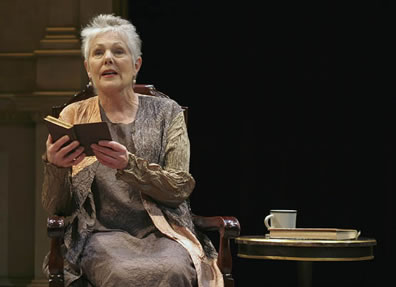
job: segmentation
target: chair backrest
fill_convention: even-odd
[[[92,85],[87,85],[86,88],[76,94],[68,101],[62,105],[56,106],[53,107],[51,112],[53,116],[57,118],[63,109],[68,105],[72,103],[87,99],[96,95]],[[154,85],[148,84],[136,84],[134,87],[134,91],[137,93],[147,95],[160,97],[169,98],[167,95],[157,90]],[[186,123],[187,125],[188,115],[188,107],[182,106]]]

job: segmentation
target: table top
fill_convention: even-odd
[[[237,243],[242,244],[275,245],[280,245],[285,246],[283,245],[294,246],[327,246],[331,247],[354,246],[371,246],[376,245],[376,240],[371,238],[361,238],[350,240],[322,240],[310,239],[312,240],[306,239],[278,239],[270,238],[264,235],[255,235],[251,236],[240,236],[235,239]]]
[[[374,258],[373,248],[377,243],[375,239],[369,238],[361,238],[353,240],[315,240],[293,239],[273,239],[263,235],[241,236],[234,239],[238,246],[238,256],[244,258],[261,259],[282,260],[305,261],[355,261],[370,260]]]

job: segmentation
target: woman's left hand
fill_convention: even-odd
[[[118,169],[123,169],[127,166],[128,162],[128,151],[126,147],[119,143],[114,141],[106,141],[102,140],[97,144],[92,144],[91,147],[96,157],[100,163],[111,168]]]

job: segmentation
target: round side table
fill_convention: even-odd
[[[235,239],[235,241],[238,246],[238,251],[237,256],[243,258],[275,260],[286,260],[297,261],[298,265],[299,283],[300,286],[312,286],[312,262],[319,261],[355,261],[372,260],[374,257],[374,247],[377,243],[375,239],[367,238],[361,238],[354,240],[314,240],[292,239],[272,239],[265,236],[242,236]]]

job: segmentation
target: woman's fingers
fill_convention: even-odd
[[[78,146],[80,145],[78,141],[74,141],[69,144],[60,148],[59,153],[60,156],[64,157],[68,157],[70,153],[71,154],[74,154],[76,149],[78,150],[77,147],[84,149],[81,145],[81,147]]]
[[[94,153],[98,161],[104,165],[105,165],[112,168],[116,168],[117,162],[116,158],[110,156],[98,150],[94,150],[93,148],[94,152]]]
[[[93,144],[90,146],[94,149],[92,150],[98,151],[111,157],[116,157],[120,155],[127,154],[127,150],[126,147],[117,142],[113,141],[101,141],[97,144]]]
[[[109,141],[101,140],[103,141],[99,141],[98,144],[99,147],[106,147],[112,149],[113,151],[120,152],[125,152],[127,151],[126,147],[119,143],[114,141]]]
[[[99,162],[111,168],[118,169],[122,169],[126,167],[128,162],[128,152],[126,147],[114,141],[101,141],[97,144],[94,144],[91,146]]]
[[[66,136],[63,136],[57,140],[58,141],[53,142],[53,148],[56,150],[58,150],[70,140],[69,136],[65,135]]]
[[[69,167],[77,164],[85,158],[85,154],[83,154],[84,149],[81,145],[79,148],[79,141],[74,141],[68,144],[70,139],[67,135],[62,137],[55,142],[53,142],[52,137],[49,135],[46,142],[47,148],[47,158],[49,162],[60,167]]]
[[[73,165],[75,165],[82,161],[85,157],[85,154],[83,153],[84,149],[81,145],[80,147],[79,147],[73,151],[66,154],[63,158],[64,163],[65,163],[70,166]]]

